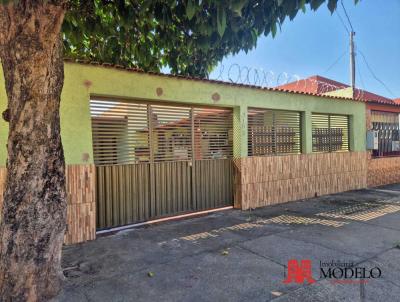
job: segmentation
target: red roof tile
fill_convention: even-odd
[[[350,87],[349,85],[339,82],[317,75],[311,77],[293,82],[286,84],[278,86],[277,88],[282,89],[288,89],[317,94],[321,94]],[[354,99],[366,102],[370,102],[393,105],[396,103],[393,100],[376,94],[368,91],[356,88],[354,92]]]

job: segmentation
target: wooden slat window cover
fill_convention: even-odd
[[[232,110],[220,108],[193,108],[194,126],[194,137],[195,159],[210,159],[231,158],[233,155],[233,136],[232,127],[233,123]]]
[[[349,116],[342,115],[324,114],[312,113],[312,144],[313,152],[338,152],[349,151]]]
[[[193,159],[193,150],[195,150],[195,159],[206,159],[231,158],[233,154],[232,124],[233,120],[232,109],[196,107],[144,103],[125,101],[91,100],[90,104],[92,120],[94,159],[96,165],[105,165],[128,164],[145,162],[186,161]]]
[[[248,113],[248,152],[249,156],[288,154],[297,154],[301,153],[301,113],[294,111],[274,110],[254,108],[249,108]]]

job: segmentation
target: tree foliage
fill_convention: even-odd
[[[225,55],[237,53],[241,50],[248,51],[256,46],[258,37],[270,35],[275,36],[286,19],[293,20],[300,10],[305,12],[307,7],[316,10],[325,2],[332,13],[335,9],[339,0],[188,0],[71,0],[63,27],[65,53],[67,57],[87,59],[141,68],[145,70],[157,71],[164,66],[169,66],[172,73],[206,77],[209,72]]]

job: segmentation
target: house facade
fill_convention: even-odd
[[[368,165],[367,184],[371,187],[395,183],[400,182],[400,103],[399,99],[390,99],[362,89],[353,88],[348,85],[320,76],[314,76],[297,81],[280,86],[281,89],[289,89],[306,93],[314,93],[322,95],[339,96],[348,97],[366,103],[366,130],[375,136],[375,143],[373,147],[368,146]]]
[[[95,239],[96,231],[182,214],[231,206],[244,210],[294,200],[367,187],[367,161],[370,152],[366,152],[366,130],[367,126],[366,103],[349,97],[312,94],[283,89],[271,89],[213,81],[149,73],[107,65],[66,62],[61,107],[61,132],[67,168],[68,224],[65,244]],[[0,183],[4,184],[6,159],[7,123],[0,120]],[[0,89],[0,112],[6,109],[6,97],[4,89]],[[4,79],[0,76],[0,87],[4,87]]]

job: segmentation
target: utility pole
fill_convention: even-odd
[[[350,33],[350,76],[351,86],[354,93],[355,85],[355,61],[354,42],[354,38],[355,32],[352,30]]]

